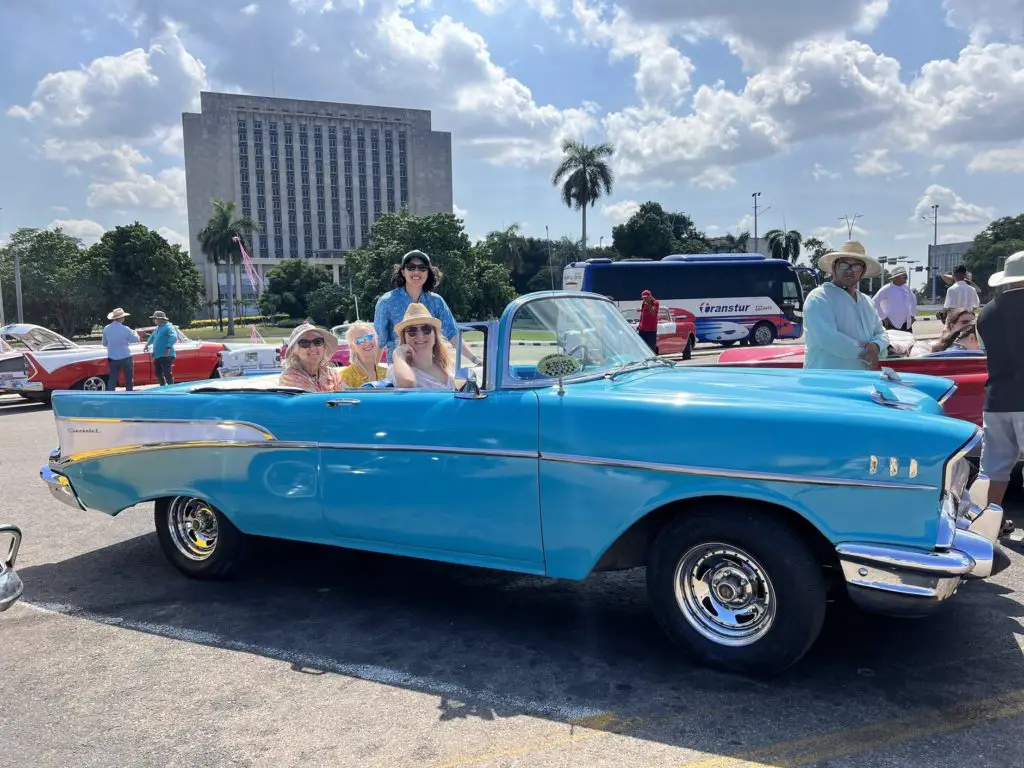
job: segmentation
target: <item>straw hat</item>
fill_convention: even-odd
[[[860,242],[851,240],[846,242],[840,250],[827,253],[818,260],[818,268],[828,274],[832,274],[834,262],[842,258],[852,258],[865,262],[865,270],[861,278],[879,277],[882,273],[882,266],[878,260],[868,255]]]
[[[891,281],[895,278],[901,276],[909,276],[906,267],[902,266],[895,266],[889,273],[889,280]]]
[[[994,273],[989,279],[988,283],[990,287],[996,287],[1000,286],[1020,283],[1024,283],[1024,251],[1020,251],[1013,254],[1006,259],[1003,271]]]
[[[107,317],[108,320],[119,320],[124,318],[130,316],[130,314],[124,311],[123,308],[118,307],[108,314]]]
[[[338,345],[336,337],[331,333],[310,323],[307,322],[295,328],[289,337],[286,347],[286,357],[294,352],[297,347],[298,341],[307,333],[312,333],[324,339],[325,347],[325,359],[329,360],[333,357]]]
[[[410,325],[419,325],[430,324],[435,328],[435,332],[440,332],[441,328],[441,322],[430,314],[429,310],[422,304],[417,303],[411,303],[407,309],[402,320],[395,325],[395,333],[400,336],[403,330]]]

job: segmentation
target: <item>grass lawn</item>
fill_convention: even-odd
[[[226,341],[235,342],[245,342],[249,340],[252,326],[235,325],[235,334],[232,338],[226,336],[226,324],[223,332],[216,326],[210,328],[190,329],[182,329],[185,335],[194,340]],[[286,338],[290,335],[292,329],[269,326],[256,326],[256,331],[267,340],[278,340]]]

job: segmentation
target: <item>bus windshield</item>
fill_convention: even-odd
[[[642,292],[648,289],[676,321],[691,320],[696,327],[696,341],[721,343],[727,346],[740,341],[761,345],[769,344],[779,338],[798,338],[802,333],[803,294],[796,271],[789,262],[753,254],[668,256],[664,260],[604,261],[579,262],[566,266],[563,287],[601,294],[614,300],[621,311],[639,310]]]

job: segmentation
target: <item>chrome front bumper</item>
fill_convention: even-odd
[[[55,471],[47,464],[40,469],[40,477],[48,488],[52,496],[63,503],[82,511],[88,511],[80,500],[67,477]]]
[[[851,599],[864,610],[875,613],[903,616],[926,616],[955,593],[964,579],[987,579],[1009,566],[1009,560],[997,543],[1005,514],[1000,506],[987,503],[989,479],[980,474],[970,488],[970,502],[965,499],[949,537],[950,545],[928,552],[904,547],[854,543],[837,544],[836,550]]]

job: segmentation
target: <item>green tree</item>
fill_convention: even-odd
[[[315,322],[328,328],[355,319],[355,313],[353,297],[346,287],[333,283],[321,286],[308,295],[307,313]]]
[[[61,229],[49,230],[20,228],[12,234],[9,242],[0,252],[0,278],[3,288],[3,301],[7,321],[16,319],[16,294],[14,276],[14,258],[17,253],[20,260],[24,318],[26,322],[51,328],[68,337],[81,333],[87,333],[102,316],[100,303],[91,274],[91,268],[88,250],[83,248],[78,239],[64,233]]]
[[[801,254],[802,234],[795,230],[789,230],[773,229],[766,233],[765,239],[773,258],[784,259],[795,264]]]
[[[831,251],[831,246],[820,238],[812,237],[807,239],[803,243],[803,249],[808,258],[811,267],[817,269],[818,260],[827,253]]]
[[[267,273],[266,287],[259,299],[260,311],[267,316],[283,312],[292,318],[305,318],[309,313],[309,301],[312,294],[320,288],[332,284],[332,277],[324,266],[299,259],[287,259],[276,265]]]
[[[202,306],[202,280],[189,255],[177,245],[172,245],[162,236],[139,222],[109,230],[89,248],[90,276],[100,297],[100,308],[124,307],[140,326],[154,310],[161,309],[178,325],[187,326]]]
[[[613,227],[612,232],[613,248],[626,258],[638,258],[661,259],[673,252],[676,242],[673,226],[674,221],[658,202],[647,201],[624,223]]]
[[[207,224],[199,233],[198,238],[202,252],[219,268],[220,263],[229,265],[227,272],[227,284],[228,336],[234,336],[234,265],[241,263],[242,257],[237,238],[243,242],[250,233],[259,230],[259,224],[250,218],[236,215],[236,207],[234,203],[221,200],[212,200],[213,209]]]
[[[522,254],[526,244],[525,239],[522,235],[521,228],[517,222],[504,229],[490,232],[485,239],[485,244],[493,259],[504,264],[513,278],[523,270],[523,261]]]
[[[1003,217],[992,222],[980,233],[975,237],[972,245],[964,255],[964,262],[972,275],[972,281],[978,288],[979,292],[986,296],[992,291],[988,286],[988,280],[993,273],[999,271],[1006,258],[1016,252],[1024,249],[1024,214],[1013,217]],[[940,291],[946,287],[940,282]]]
[[[515,296],[507,268],[482,249],[473,248],[460,220],[450,213],[416,216],[404,210],[398,213],[384,215],[373,225],[369,245],[349,254],[356,277],[356,291],[362,312],[371,317],[377,299],[390,289],[395,267],[408,250],[419,249],[426,253],[443,276],[434,290],[443,296],[457,320],[464,321],[494,316]]]
[[[562,145],[563,159],[552,176],[551,182],[555,186],[561,185],[562,201],[566,206],[581,211],[582,219],[582,252],[587,253],[587,207],[593,207],[602,196],[611,194],[614,181],[614,176],[608,161],[614,153],[613,145],[606,143],[590,146],[567,138]]]

